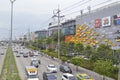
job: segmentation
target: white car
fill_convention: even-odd
[[[55,72],[57,72],[57,69],[55,65],[51,64],[50,63],[47,67],[47,70],[52,73]]]
[[[34,56],[38,56],[38,51],[34,51]]]
[[[62,76],[62,80],[77,80],[77,78],[73,75],[69,73],[64,73]]]
[[[16,53],[16,57],[20,57],[20,53]]]

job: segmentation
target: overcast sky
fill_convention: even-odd
[[[43,29],[47,29],[48,27],[49,22],[53,21],[52,20],[52,19],[48,21],[48,19],[52,17],[53,15],[53,10],[57,9],[59,4],[62,14],[62,15],[66,15],[65,18],[66,19],[71,19],[80,14],[80,12],[78,12],[82,9],[85,9],[84,12],[87,11],[87,6],[91,6],[92,9],[96,8],[109,4],[113,2],[120,1],[120,0],[16,0],[14,4],[14,12],[13,29],[13,36],[19,36],[28,33],[28,31],[29,27],[31,31],[41,30]],[[9,0],[0,0],[0,40],[2,39],[9,38],[10,34],[10,14],[11,4]],[[104,4],[97,6],[95,5],[102,3]],[[72,13],[73,11],[73,14],[69,14]],[[96,7],[92,7],[93,6],[95,6]],[[106,2],[107,1],[109,2]],[[77,13],[74,13],[75,12]]]

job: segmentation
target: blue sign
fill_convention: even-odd
[[[120,19],[117,19],[117,25],[120,25]]]

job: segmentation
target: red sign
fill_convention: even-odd
[[[101,24],[101,20],[100,19],[96,19],[94,23],[95,28],[100,28]]]

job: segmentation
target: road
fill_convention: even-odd
[[[0,73],[1,75],[2,67],[3,65],[6,52],[6,50],[5,46],[0,46]],[[1,55],[1,52],[4,52],[4,55]]]
[[[42,58],[40,55],[36,57],[39,58],[41,62],[40,66],[39,64],[38,72],[39,80],[43,80],[43,75],[42,77],[43,72],[46,72],[47,70],[46,66],[49,64],[54,64],[58,69],[60,65],[60,61],[59,63],[58,60],[54,60],[49,57],[50,56],[45,56],[45,54]],[[25,70],[25,66],[29,66],[31,61],[31,57],[24,58],[22,54],[21,57],[16,57],[16,55],[15,58],[16,62],[19,72],[19,74],[22,80],[26,80],[26,79],[25,76],[26,78]],[[92,76],[92,78],[94,78],[96,80],[103,80],[100,75],[96,75],[96,72],[95,75],[93,71],[91,74],[89,70],[89,72],[82,71],[85,69],[81,69],[80,72],[85,73],[89,73],[87,74]],[[59,71],[59,68],[57,73],[54,74],[57,76],[57,80],[62,80],[61,77],[62,79],[62,75],[63,73]],[[74,76],[75,75],[77,74],[76,70],[77,69],[69,64],[72,70]],[[23,52],[27,52],[31,50],[28,49],[22,49]],[[18,51],[21,51],[21,49],[18,49]],[[112,80],[110,79],[105,79],[108,80]],[[15,52],[14,54],[15,55]]]
[[[41,64],[40,64],[38,69],[38,73],[40,80],[43,80],[42,73],[47,71],[46,65],[47,66],[49,64],[54,64],[58,69],[60,65],[59,62],[45,56],[41,57],[42,56],[37,56],[37,58],[39,58],[41,62]],[[20,57],[15,57],[15,58],[19,72],[20,76],[22,80],[25,80],[25,66],[29,66],[30,64],[31,57],[25,58],[24,58],[22,54]],[[61,80],[62,76],[63,73],[59,71],[59,68],[57,73],[54,74],[57,76],[57,80]],[[22,49],[23,52],[27,52],[31,50],[28,49]],[[76,74],[75,70],[74,72],[73,70],[73,74]],[[20,51],[21,51],[21,49],[17,50]],[[15,53],[14,54],[15,56]]]

